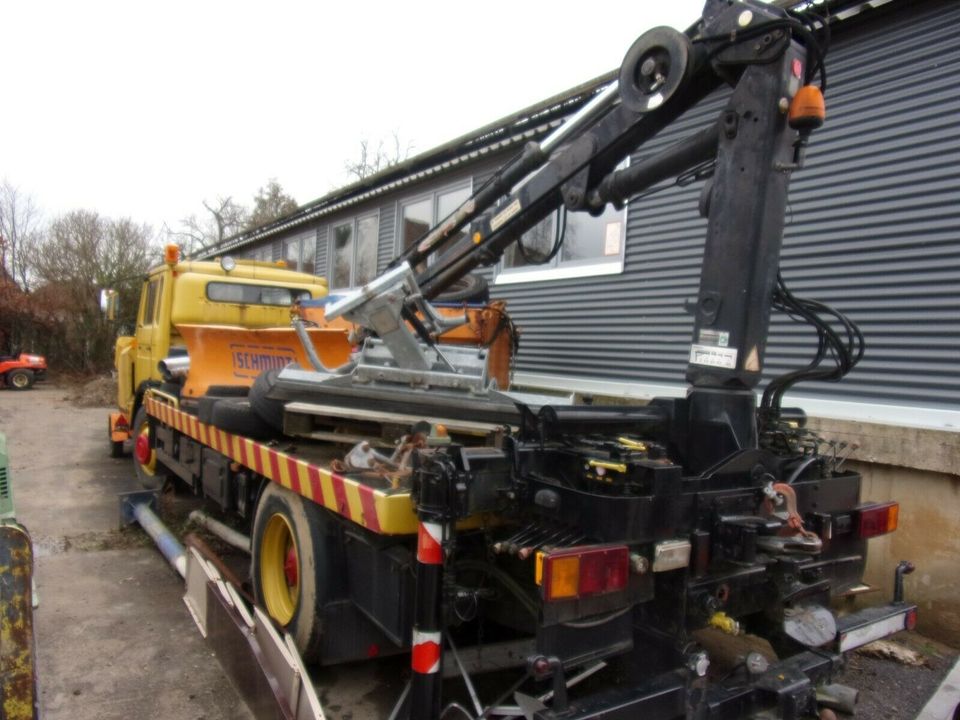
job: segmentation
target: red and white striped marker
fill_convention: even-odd
[[[423,564],[432,565],[439,565],[443,563],[443,554],[442,543],[443,526],[438,523],[420,521],[418,530],[417,561]]]
[[[424,632],[414,628],[413,635],[412,661],[411,665],[414,672],[425,674],[433,674],[438,672],[440,667],[441,647],[441,632]]]

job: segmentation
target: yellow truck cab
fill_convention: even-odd
[[[296,300],[324,298],[327,294],[327,281],[322,278],[289,270],[282,265],[227,257],[213,261],[181,260],[177,245],[167,245],[163,263],[148,272],[143,283],[134,335],[118,337],[115,349],[115,364],[118,386],[118,411],[110,415],[111,452],[116,457],[123,453],[123,444],[134,432],[136,416],[147,388],[160,386],[163,379],[157,363],[181,351],[184,341],[178,326],[202,325],[248,328],[290,327],[290,305]]]

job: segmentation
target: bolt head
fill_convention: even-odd
[[[709,669],[710,662],[707,653],[703,652],[699,652],[688,657],[688,666],[691,671],[695,673],[697,677],[704,677]]]
[[[641,575],[649,571],[650,564],[648,559],[644,556],[637,554],[632,554],[630,557],[631,570],[636,574]]]

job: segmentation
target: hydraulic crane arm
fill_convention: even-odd
[[[623,160],[723,82],[737,83],[746,67],[771,63],[788,51],[792,31],[809,31],[779,8],[750,0],[731,3],[709,0],[700,21],[683,33],[660,27],[642,35],[627,52],[617,80],[542,143],[532,143],[444,221],[399,256],[393,265],[406,261],[415,267],[432,256],[440,257],[416,278],[425,297],[432,298],[475,267],[495,263],[506,249],[526,231],[563,204],[570,210],[600,211],[607,202],[623,204],[631,195],[715,156],[718,129],[711,128],[627,172],[608,174]],[[446,244],[472,221],[471,235],[448,249]],[[765,111],[778,113],[776,103]]]
[[[432,335],[414,315],[428,316],[425,303],[477,267],[496,263],[506,248],[557,208],[598,213],[609,203],[619,206],[642,190],[708,162],[713,172],[700,206],[709,219],[699,295],[693,306],[695,325],[687,377],[695,392],[691,393],[691,422],[721,422],[732,427],[737,447],[756,445],[753,389],[759,381],[776,281],[790,172],[800,164],[807,135],[822,122],[822,105],[806,108],[807,91],[801,92],[822,65],[822,53],[810,28],[784,9],[754,0],[707,0],[701,19],[684,33],[657,27],[638,38],[626,55],[617,79],[542,143],[531,143],[452,214],[396,259],[387,275],[364,288],[359,295],[328,309],[328,317],[343,314],[380,334],[399,325],[399,313],[385,323],[386,312],[400,302],[403,316],[428,344]],[[723,82],[734,87],[730,100],[715,122],[660,153],[621,171],[616,167]],[[392,341],[391,351],[399,363],[415,355],[412,336],[403,343]],[[403,268],[422,268],[415,277]],[[425,369],[430,361],[416,358]]]

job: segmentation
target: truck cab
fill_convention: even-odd
[[[163,263],[151,269],[144,278],[133,335],[118,337],[115,348],[115,364],[118,386],[118,411],[110,415],[110,431],[113,455],[120,456],[124,443],[133,434],[133,422],[147,388],[161,386],[163,379],[159,363],[169,356],[185,355],[181,326],[197,325],[248,328],[288,327],[290,323],[290,307],[295,301],[326,298],[328,288],[326,280],[312,275],[288,270],[284,265],[250,260],[237,260],[230,257],[208,261],[182,260],[177,245],[167,245]],[[236,384],[249,384],[253,380],[240,377]]]

